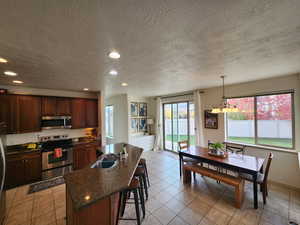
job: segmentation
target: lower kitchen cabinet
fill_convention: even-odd
[[[27,184],[32,182],[39,181],[41,178],[42,172],[42,168],[41,153],[39,152],[34,152],[32,153],[21,153],[7,156],[7,164],[5,184],[6,189],[8,188],[12,188],[20,185]]]
[[[76,145],[73,149],[73,168],[74,170],[81,169],[96,161],[97,157],[97,144],[95,143],[90,143],[88,144],[82,144]]]

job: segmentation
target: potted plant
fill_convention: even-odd
[[[223,152],[224,144],[220,143],[221,142],[217,142],[215,143],[211,143],[209,147],[211,148],[212,152],[216,154],[220,151]]]

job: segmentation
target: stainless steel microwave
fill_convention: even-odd
[[[43,116],[41,122],[41,126],[43,130],[54,129],[68,128],[72,128],[71,117],[72,116]]]

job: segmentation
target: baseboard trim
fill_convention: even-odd
[[[293,186],[289,185],[279,182],[273,180],[269,180],[268,183],[272,185],[272,184],[282,187],[282,188],[286,188],[294,191],[300,192],[300,188],[298,187]]]

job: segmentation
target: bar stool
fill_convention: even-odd
[[[140,210],[139,205],[141,204],[142,211],[143,215],[143,219],[145,216],[145,207],[144,196],[142,188],[140,184],[139,179],[135,178],[133,178],[128,188],[121,192],[120,191],[119,208],[119,220],[137,220],[137,225],[141,225]],[[126,206],[126,204],[135,204],[136,218],[137,219],[129,218],[123,218]],[[130,193],[133,192],[134,202],[130,202],[126,200],[130,199]]]
[[[148,172],[146,163],[146,159],[145,158],[141,158],[139,162],[139,166],[143,167],[145,171],[145,175],[146,175],[148,186],[150,186],[150,184]]]
[[[146,200],[148,200],[148,187],[147,183],[146,174],[144,167],[137,167],[135,171],[134,176],[138,178],[143,191],[144,191],[146,196]]]

